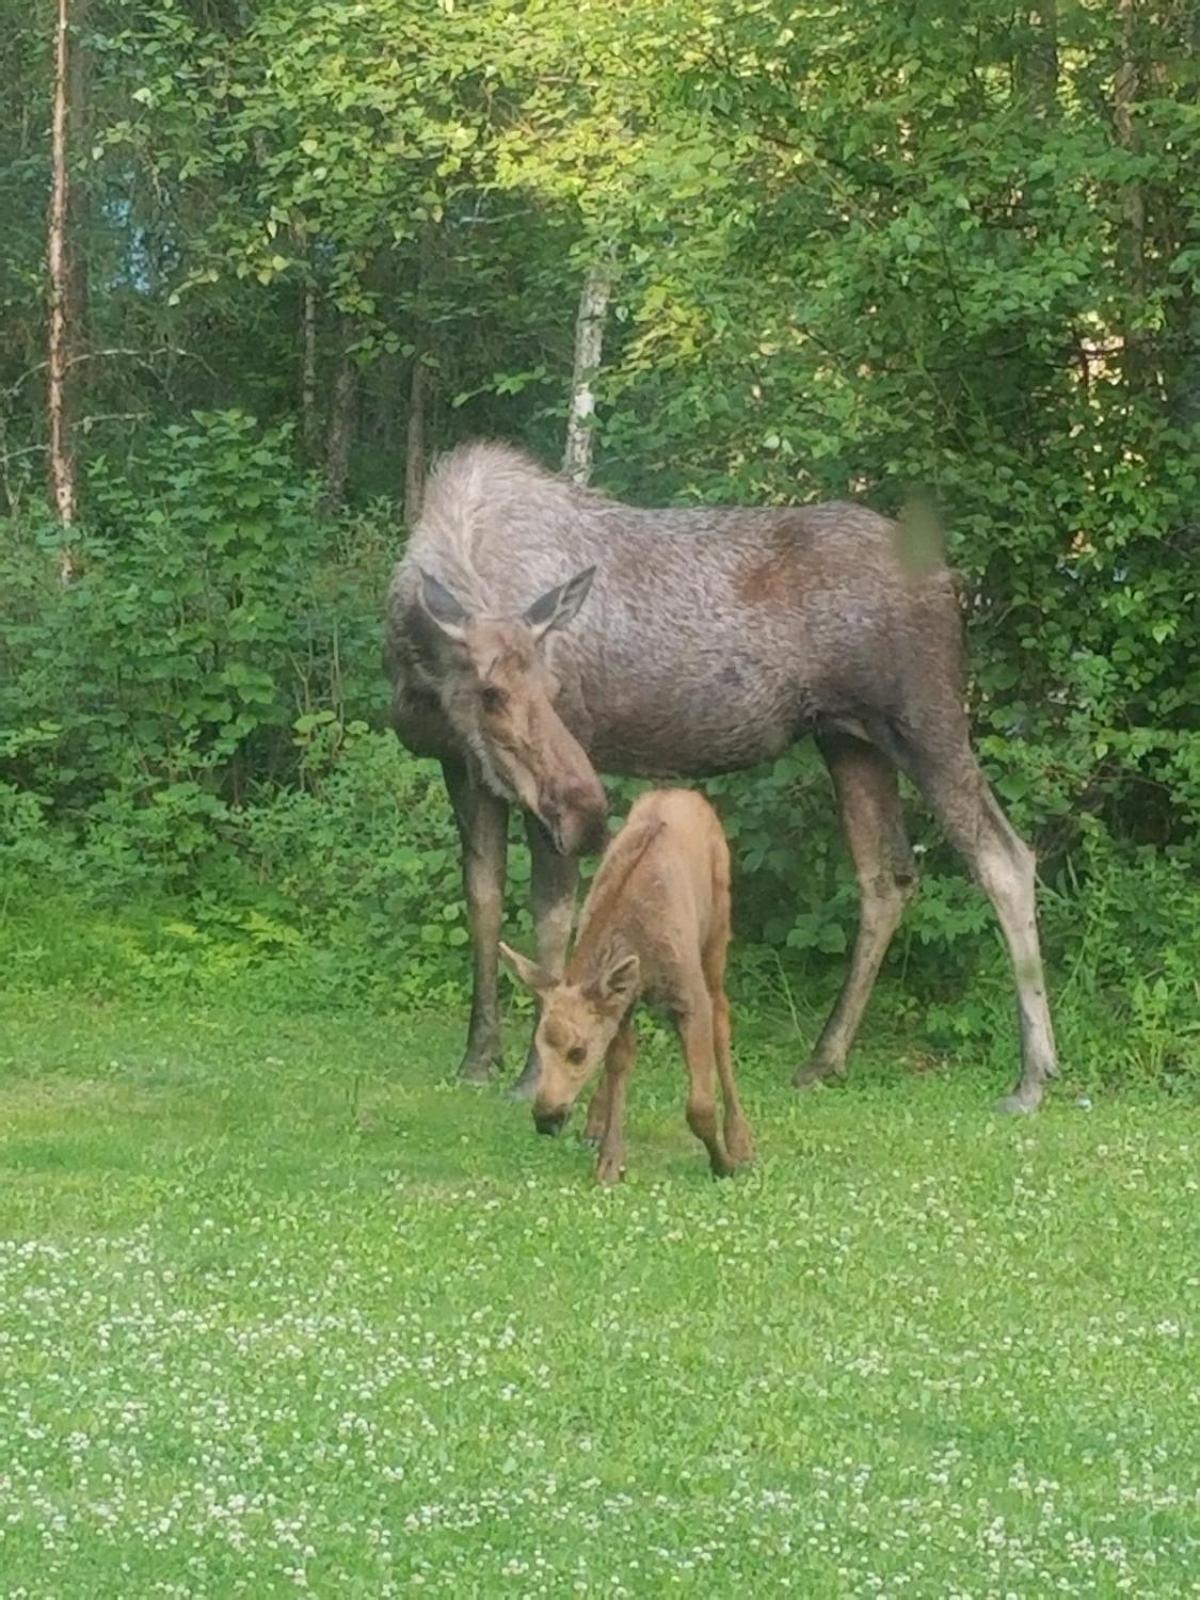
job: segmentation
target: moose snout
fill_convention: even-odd
[[[558,853],[567,856],[598,853],[607,841],[607,798],[597,779],[594,785],[575,782],[543,798],[539,809]]]
[[[554,1136],[560,1134],[569,1116],[570,1107],[562,1105],[546,1107],[538,1103],[533,1107],[533,1119],[538,1132],[543,1135]]]

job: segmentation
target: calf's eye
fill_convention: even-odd
[[[573,1064],[581,1064],[585,1058],[586,1052],[583,1046],[573,1046],[567,1052],[567,1060]]]
[[[490,685],[484,685],[480,691],[480,700],[482,708],[486,713],[492,714],[500,712],[505,706],[507,697],[503,689]]]

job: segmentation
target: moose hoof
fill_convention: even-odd
[[[508,1097],[516,1101],[528,1101],[533,1099],[536,1093],[538,1081],[538,1073],[536,1068],[532,1070],[527,1065],[520,1076],[508,1089]]]
[[[502,1066],[502,1058],[497,1055],[468,1051],[461,1064],[458,1075],[460,1083],[475,1086],[490,1083]]]
[[[624,1164],[620,1158],[602,1157],[596,1168],[596,1180],[598,1184],[608,1187],[618,1184],[624,1177]]]
[[[799,1090],[807,1090],[823,1083],[843,1079],[846,1067],[814,1057],[798,1069],[792,1079],[792,1086]]]
[[[1022,1085],[996,1103],[996,1111],[1007,1116],[1029,1115],[1037,1110],[1042,1100],[1043,1091],[1040,1085]]]

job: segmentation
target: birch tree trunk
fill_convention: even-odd
[[[1117,70],[1113,92],[1114,126],[1118,143],[1131,153],[1137,150],[1137,134],[1133,118],[1133,107],[1141,88],[1141,75],[1137,50],[1137,0],[1118,0],[1122,29],[1122,58]],[[1145,292],[1145,249],[1146,219],[1144,190],[1141,182],[1128,182],[1123,189],[1123,233],[1122,248],[1125,282],[1135,305],[1133,319],[1139,315]],[[1130,325],[1124,331],[1126,381],[1132,386],[1139,385],[1143,374],[1143,341],[1140,328]]]
[[[315,285],[310,281],[304,285],[301,314],[302,350],[301,385],[301,434],[304,451],[310,461],[316,456],[319,430],[316,394],[317,382],[317,305]]]
[[[1058,30],[1057,0],[1041,0],[1040,6],[1026,14],[1029,36],[1024,50],[1016,62],[1016,86],[1021,93],[1027,95],[1035,112],[1044,117],[1052,117],[1056,110],[1059,74]]]
[[[358,369],[351,351],[344,345],[334,382],[326,444],[326,486],[324,500],[325,510],[332,512],[339,511],[344,504],[356,421],[358,390]],[[344,336],[347,346],[349,338],[348,330]]]
[[[425,480],[426,458],[425,429],[426,405],[429,377],[422,350],[418,348],[413,354],[406,435],[404,518],[406,527],[411,530],[420,514]]]
[[[75,562],[68,537],[77,515],[77,478],[70,437],[68,400],[71,331],[69,321],[72,280],[70,253],[69,105],[70,91],[70,35],[69,0],[57,0],[57,17],[52,124],[52,180],[47,243],[49,302],[47,369],[47,403],[49,434],[49,461],[52,502],[64,531],[59,563],[61,581],[68,585],[74,576]]]
[[[416,292],[413,299],[414,331],[406,432],[404,515],[406,526],[411,530],[419,516],[423,497],[427,462],[426,439],[427,404],[432,375],[427,360],[430,340],[428,296],[434,257],[434,229],[428,223],[422,232],[416,267]]]
[[[593,460],[594,396],[592,384],[601,362],[604,332],[613,279],[612,268],[607,262],[595,262],[588,270],[582,287],[576,321],[573,377],[563,464],[563,472],[579,485],[586,485],[590,478]]]

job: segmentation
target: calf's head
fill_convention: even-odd
[[[540,998],[541,1010],[534,1043],[539,1073],[532,1114],[539,1132],[551,1134],[561,1131],[582,1089],[599,1071],[611,1042],[639,992],[640,969],[638,956],[614,951],[599,964],[595,975],[581,984],[555,979],[536,963],[501,943],[500,956],[514,976]]]
[[[606,796],[589,759],[554,707],[559,685],[546,658],[545,644],[552,632],[569,627],[586,598],[596,569],[590,568],[539,598],[519,617],[474,616],[437,579],[421,572],[421,607],[443,642],[441,703],[453,727],[476,756],[488,786],[538,816],[560,853],[571,855],[601,848],[605,840]]]

